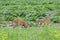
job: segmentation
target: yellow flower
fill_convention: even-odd
[[[0,34],[2,40],[6,40],[8,37],[8,35],[6,33],[2,32]]]
[[[55,34],[55,37],[60,37],[60,34]]]
[[[58,37],[60,35],[55,35],[55,37]]]

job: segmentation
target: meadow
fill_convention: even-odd
[[[11,28],[3,27],[5,28],[1,27],[3,28],[0,28],[0,40],[60,40],[60,30],[59,32],[60,28],[59,26],[55,26],[54,24],[54,26],[52,25],[48,26],[50,25],[45,25],[45,26],[41,28],[39,27],[30,27],[26,28],[16,27],[15,29]]]
[[[60,0],[0,0],[0,40],[60,40],[60,26],[59,22],[60,24]],[[38,21],[39,19],[44,17],[48,15],[49,13],[49,11],[55,11],[58,13],[54,15],[51,15],[50,17],[52,22],[54,22],[54,21],[59,24],[59,25],[53,25],[54,24],[48,25],[44,25],[44,27],[40,28],[38,25]],[[8,22],[11,21],[16,18],[21,19],[26,21],[27,23],[28,21],[29,27],[27,28],[21,28],[21,26],[18,27],[18,25],[15,29],[8,27],[11,23]]]

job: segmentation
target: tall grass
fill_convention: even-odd
[[[6,40],[60,40],[60,27],[56,27],[56,26],[50,25],[50,26],[49,25],[45,25],[44,27],[40,28],[40,27],[19,28],[18,26],[17,28],[14,29],[13,28],[7,28],[5,27],[5,28],[0,28],[0,40],[3,40],[4,39],[5,40],[6,39]],[[7,36],[6,36],[7,35]],[[2,36],[3,36],[3,37]],[[6,37],[6,38],[5,38]]]

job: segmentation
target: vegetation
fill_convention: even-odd
[[[26,0],[0,0],[0,19],[3,20],[12,20],[16,17],[25,18],[25,19],[31,21],[29,20],[36,21],[36,19],[38,19],[42,17],[45,17],[48,13],[48,11],[56,11],[60,14],[60,10],[59,12],[60,8],[60,0],[28,0],[30,1]],[[52,20],[54,17],[53,15],[53,17]],[[60,21],[60,18],[59,19]],[[56,21],[57,21],[57,20],[56,19]],[[59,15],[59,16],[60,16],[60,15]]]
[[[44,27],[40,28],[38,24],[38,20],[41,18],[46,17],[49,13],[49,11],[55,11],[58,13],[54,15],[51,15],[50,17],[52,21],[53,23],[53,21],[59,23],[60,23],[60,0],[0,0],[0,40],[60,40],[60,27],[58,26],[54,26],[53,24],[51,25],[44,25]],[[12,25],[11,24],[10,22],[7,22],[16,18],[26,20],[27,23],[28,21],[29,27],[27,28],[20,28],[20,25],[18,28],[18,25],[15,29],[11,28],[7,28],[9,27],[7,26],[12,27],[8,25]]]
[[[17,27],[16,29],[8,28],[4,27],[6,28],[0,28],[0,40],[9,40],[7,39],[12,40],[60,40],[60,30],[59,32],[60,28],[60,27],[52,26],[54,25],[48,26],[50,25],[46,25],[42,28],[36,27],[22,28]]]

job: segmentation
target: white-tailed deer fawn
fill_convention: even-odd
[[[15,28],[17,24],[18,24],[26,28],[28,25],[24,20],[22,20],[16,19],[12,21],[13,25],[13,28]]]
[[[51,22],[51,18],[50,20],[51,15],[54,16],[52,15],[57,14],[57,12],[51,11],[49,11],[49,13],[45,18],[39,19],[39,24],[40,26],[44,26],[44,24],[50,24]]]
[[[43,18],[39,20],[39,24],[40,26],[44,26],[44,24],[50,24],[51,20],[50,21],[50,17],[45,17],[47,18]]]

